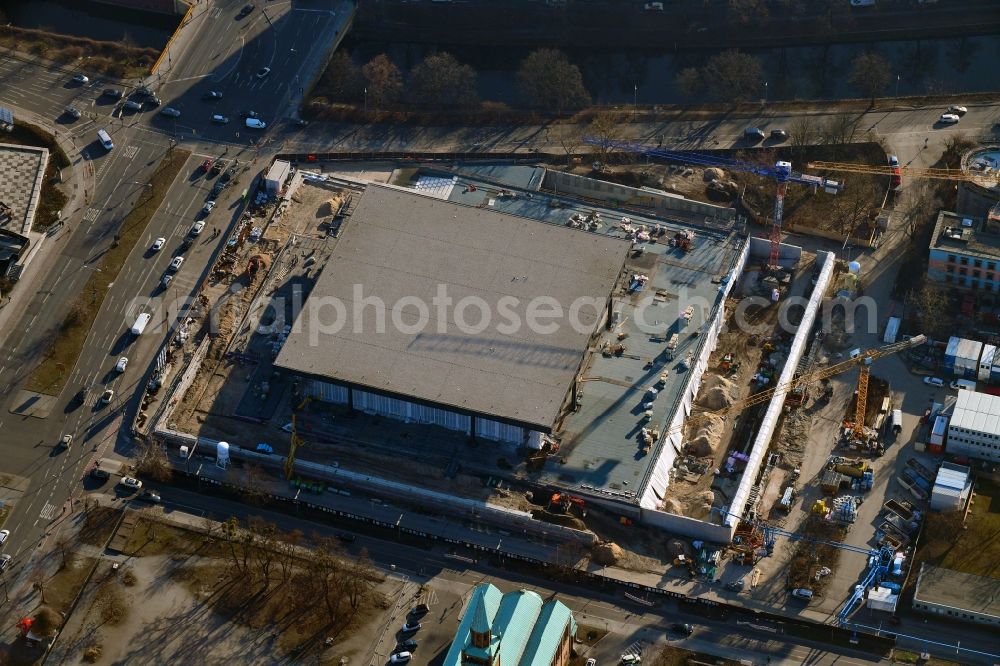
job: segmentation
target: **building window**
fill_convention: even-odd
[[[964,277],[960,278],[959,284],[962,286],[968,286],[969,282],[968,283],[968,278]]]
[[[946,272],[950,274],[955,272],[955,268],[953,265],[947,265],[946,268]]]
[[[955,263],[956,261],[956,256],[954,255],[948,255],[947,261],[950,263]]]
[[[972,274],[974,278],[978,279],[981,277],[981,273],[980,270],[973,270]]]
[[[975,259],[974,262],[974,266],[978,268],[982,266],[982,261],[979,259]]]
[[[961,265],[968,265],[968,258],[963,256],[963,257],[960,258],[960,261]]]
[[[960,267],[959,270],[959,274],[964,276],[968,274],[968,269],[963,267]]]
[[[991,271],[995,271],[996,269],[996,262],[991,261],[987,263],[987,269]]]

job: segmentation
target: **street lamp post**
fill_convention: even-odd
[[[765,105],[767,103],[768,95],[768,82],[764,81],[764,92],[763,101]]]
[[[896,82],[895,97],[898,98],[899,96],[899,89],[900,75],[898,74],[897,73]]]
[[[634,87],[634,92],[633,113],[633,117],[634,119],[637,115],[637,84],[635,84]]]
[[[367,107],[368,109],[367,100],[367,87],[365,87],[364,90],[364,113],[367,114]]]

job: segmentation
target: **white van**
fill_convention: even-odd
[[[901,409],[893,409],[891,413],[891,428],[893,433],[898,435],[902,429],[902,413]]]
[[[101,128],[97,134],[99,140],[101,144],[107,151],[111,151],[114,147],[113,141],[110,136],[105,129]]]
[[[149,313],[141,313],[137,318],[131,330],[132,335],[137,336],[141,335],[148,324],[150,320],[151,316]]]
[[[950,388],[953,390],[966,389],[964,390],[975,391],[976,389],[976,383],[973,381],[965,379],[956,379],[950,383]]]

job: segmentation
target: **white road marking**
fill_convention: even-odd
[[[46,502],[44,506],[39,515],[39,518],[45,520],[50,520],[56,516],[57,511],[58,507],[48,502]]]

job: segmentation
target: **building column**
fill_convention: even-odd
[[[347,405],[350,411],[354,411],[353,387],[349,385],[347,387]]]

